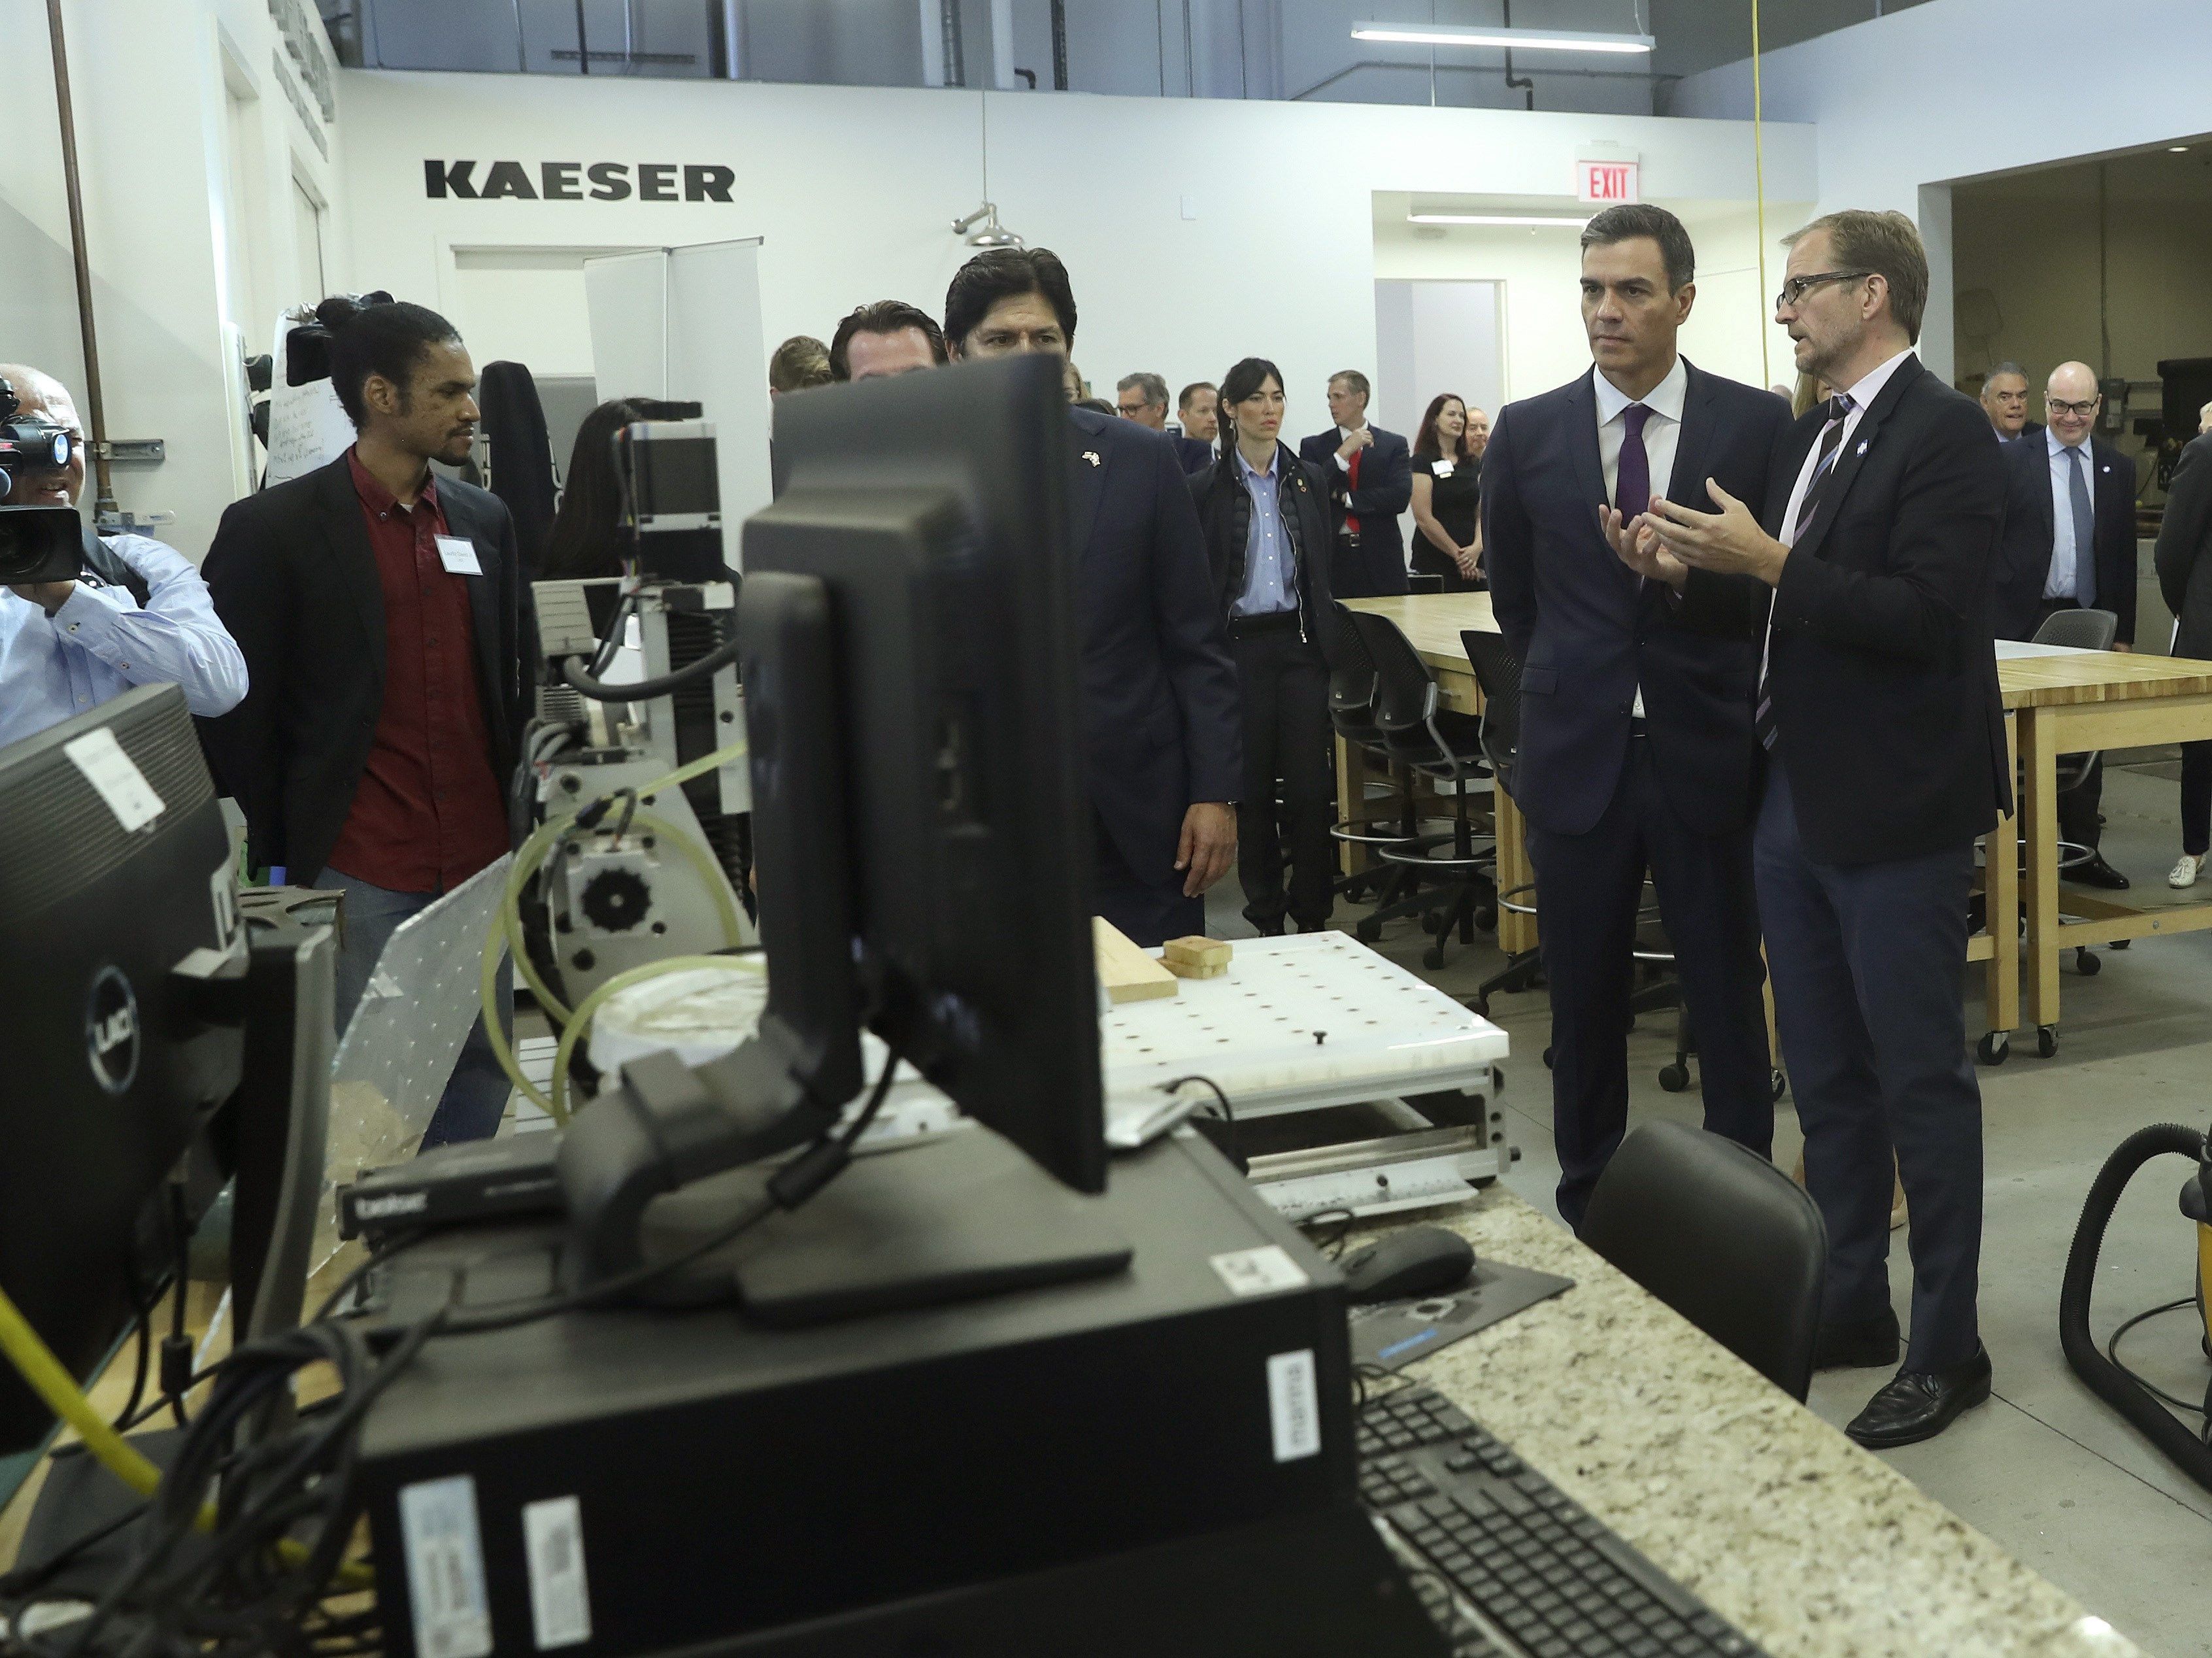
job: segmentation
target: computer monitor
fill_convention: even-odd
[[[1078,1192],[1103,1191],[1106,1176],[1090,894],[1091,810],[1083,781],[1076,680],[1075,565],[1067,518],[1069,425],[1055,358],[973,364],[862,383],[779,402],[775,425],[780,497],[745,524],[739,624],[750,723],[787,726],[808,711],[776,700],[777,674],[746,632],[770,595],[763,576],[782,574],[818,585],[828,607],[837,723],[823,735],[843,754],[852,936],[842,942],[855,965],[867,1025],[961,1106]],[[777,890],[776,841],[756,765],[755,811],[763,893]],[[790,938],[764,911],[772,986]],[[790,825],[793,834],[823,836],[819,822]],[[810,931],[825,923],[803,910],[795,922]]]
[[[0,1020],[0,1284],[71,1373],[85,1379],[135,1317],[134,1301],[171,1259],[162,1211],[163,1185],[197,1132],[240,1083],[243,1047],[241,991],[244,972],[229,838],[182,693],[172,686],[141,688],[0,751],[0,961],[8,965]],[[9,1367],[0,1366],[0,1453],[34,1445],[52,1425],[52,1416]]]

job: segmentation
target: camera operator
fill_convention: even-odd
[[[87,532],[85,569],[76,579],[15,586],[0,593],[0,747],[21,740],[144,684],[176,683],[194,714],[216,716],[236,706],[246,695],[248,677],[241,653],[216,616],[200,574],[179,552],[156,539],[132,533],[101,539]],[[70,392],[52,376],[27,365],[0,364],[0,376],[12,386],[18,406],[8,422],[15,426],[48,426],[69,434],[69,460],[63,467],[19,468],[1,506],[75,507],[84,482],[83,437]]]

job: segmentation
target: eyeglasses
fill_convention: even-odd
[[[2046,411],[2052,415],[2068,415],[2076,418],[2088,418],[2095,413],[2101,400],[2100,397],[2083,401],[2065,401],[2045,397]]]
[[[1835,282],[1859,280],[1877,273],[1863,271],[1837,271],[1805,275],[1787,279],[1774,301],[1777,310],[1800,304],[1809,291],[1817,287]]]

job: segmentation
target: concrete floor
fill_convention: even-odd
[[[1984,1338],[1994,1358],[1996,1397],[1932,1442],[1887,1454],[1893,1465],[1936,1500],[2068,1591],[2154,1655],[2212,1655],[2203,1584],[2212,1550],[2212,1495],[2179,1473],[2072,1375],[2057,1339],[2057,1304],[2064,1260],[2089,1183],[2118,1143],[2143,1125],[2173,1120],[2203,1127],[2212,1109],[2212,933],[2147,941],[2109,955],[2094,978],[2066,972],[2058,1054],[2037,1059],[2032,1030],[2014,1041],[2007,1064],[1982,1070],[1988,1181],[1980,1304]],[[2185,1164],[2166,1157],[2139,1174],[2106,1234],[2092,1319],[2100,1342],[2124,1316],[2191,1293],[2196,1237],[2176,1208]],[[1546,997],[1539,991],[1494,998],[1492,1015],[1514,1040],[1502,1098],[1522,1157],[1507,1184],[1529,1202],[1554,1215]],[[2212,901],[2212,875],[2189,894],[2169,893],[2163,878],[2180,849],[2171,766],[2109,771],[2105,799],[2106,856],[2134,881],[2133,902]],[[2202,1399],[2210,1378],[2191,1313],[2172,1313],[2130,1333],[2122,1356],[2179,1397]],[[1656,1074],[1672,1057],[1672,1015],[1645,1016],[1631,1039],[1632,1122],[1656,1115],[1698,1121],[1697,1094],[1662,1093]],[[1840,1427],[1887,1377],[1873,1370],[1819,1376],[1809,1405]],[[1480,935],[1430,977],[1449,992],[1468,994],[1500,961],[1494,942]],[[1426,939],[1411,922],[1388,931],[1380,949],[1418,972]],[[1246,934],[1232,881],[1208,905],[1217,934]],[[1893,1234],[1893,1288],[1900,1319],[1908,1315],[1910,1276],[1901,1233]],[[1777,1123],[1776,1161],[1792,1165],[1802,1143],[1786,1100]],[[1967,1004],[1970,1036],[1984,1027],[1978,994]]]

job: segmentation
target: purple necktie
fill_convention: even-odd
[[[1643,436],[1644,426],[1652,411],[1646,405],[1638,402],[1628,406],[1623,412],[1624,436],[1617,466],[1614,506],[1625,519],[1631,519],[1648,509],[1651,491],[1649,459]]]

